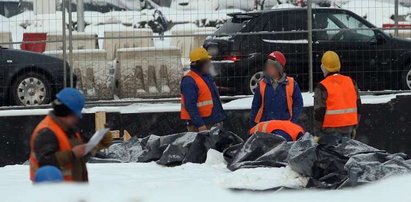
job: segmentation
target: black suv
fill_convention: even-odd
[[[295,77],[303,90],[308,90],[308,52],[307,9],[301,8],[293,9],[279,9],[260,12],[238,13],[229,14],[232,18],[225,23],[220,29],[216,31],[215,36],[208,39],[204,42],[204,47],[212,54],[217,75],[215,80],[221,91],[226,94],[250,94],[257,84],[262,75],[261,70],[267,55],[273,51],[278,50],[283,52],[287,58],[287,70],[288,74]],[[342,63],[342,72],[354,78],[357,82],[361,90],[403,89],[411,90],[411,41],[390,36],[353,12],[341,9],[327,8],[313,8],[313,47],[314,83],[319,82],[322,78],[320,67],[322,54],[328,50],[334,50],[340,55]]]
[[[38,53],[25,51],[2,48],[0,46],[0,105],[24,105],[28,106],[33,105],[47,104],[51,101],[55,93],[64,87],[64,60],[59,58]],[[67,82],[68,84],[70,80],[69,74],[70,68],[66,62]],[[74,77],[74,82],[76,81],[76,77]]]

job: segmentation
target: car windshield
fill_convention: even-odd
[[[240,21],[233,21],[233,19],[229,19],[226,23],[217,30],[215,34],[218,35],[229,35],[237,33],[241,31],[247,23],[250,20]]]

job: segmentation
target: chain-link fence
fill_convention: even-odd
[[[179,81],[185,71],[189,69],[189,52],[195,47],[204,46],[213,57],[214,68],[213,75],[216,83],[223,95],[238,95],[251,94],[262,75],[261,71],[268,54],[274,51],[282,51],[287,58],[286,72],[296,78],[302,91],[311,91],[323,77],[320,67],[322,54],[329,49],[340,54],[343,73],[353,77],[362,91],[411,90],[411,40],[405,39],[411,36],[411,1],[403,0],[208,0],[111,0],[93,1],[85,0],[69,1],[27,0],[13,1],[0,1],[0,43],[1,47],[0,62],[1,102],[5,105],[17,104],[32,105],[48,103],[58,90],[66,86],[74,86],[81,90],[89,100],[104,100],[142,98],[179,97]]]

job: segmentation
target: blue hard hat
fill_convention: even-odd
[[[44,167],[40,167],[36,172],[34,180],[35,183],[54,182],[60,182],[64,181],[64,179],[61,171],[57,168],[53,166],[42,166]]]
[[[70,109],[77,117],[82,118],[82,114],[81,112],[84,107],[85,103],[85,98],[83,94],[76,89],[72,88],[65,88],[62,90],[56,95],[57,99]]]

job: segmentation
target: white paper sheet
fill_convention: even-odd
[[[106,133],[110,130],[109,128],[105,128],[95,132],[95,134],[94,134],[86,145],[85,154],[87,154],[95,148],[100,142],[103,138]]]

